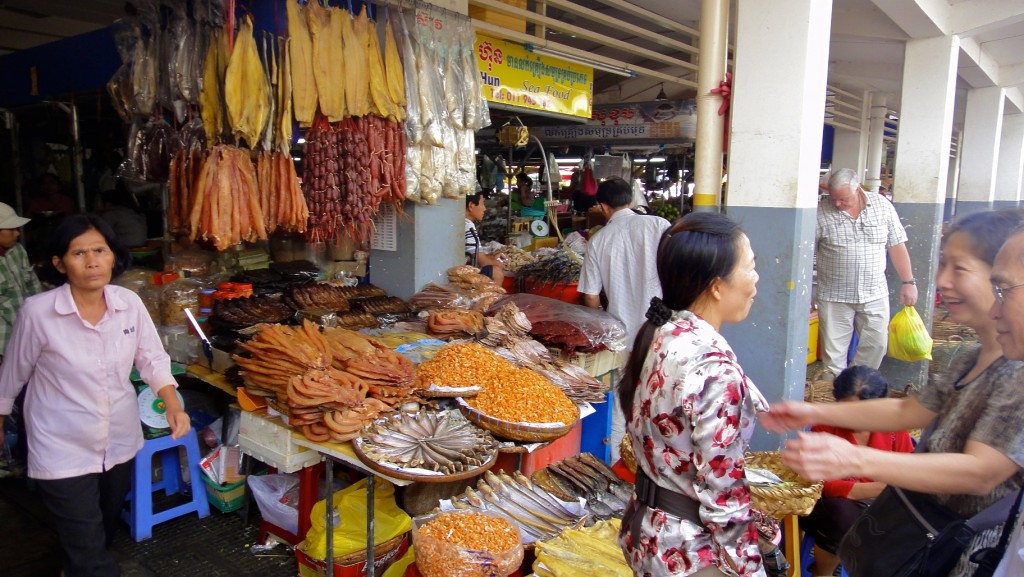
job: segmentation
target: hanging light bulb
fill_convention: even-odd
[[[664,101],[668,100],[668,98],[664,90],[663,83],[662,83],[659,91],[655,98],[656,101]]]

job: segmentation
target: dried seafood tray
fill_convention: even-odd
[[[424,481],[452,481],[478,475],[491,467],[496,460],[498,443],[488,432],[475,426],[456,411],[421,411],[415,412],[395,412],[378,419],[364,427],[354,443],[355,452],[364,463],[381,473],[402,478]]]
[[[372,284],[359,284],[361,285],[340,287],[343,296],[350,300],[355,299],[375,297],[383,297],[387,296],[384,290]]]
[[[350,303],[352,310],[365,312],[373,314],[384,314],[393,313],[397,314],[406,313],[410,313],[411,309],[407,303],[398,297],[377,296],[377,297],[360,298],[350,299]]]
[[[237,298],[215,302],[214,314],[221,320],[234,326],[249,326],[260,323],[275,323],[284,321],[290,318],[293,312],[288,306],[272,298],[263,296],[256,296],[247,298]]]
[[[564,502],[534,483],[519,471],[514,471],[513,477],[504,472],[496,473],[489,471],[478,481],[476,488],[470,487],[463,493],[454,497],[448,502],[442,501],[441,509],[468,510],[498,513],[516,522],[522,533],[523,543],[529,545],[535,541],[548,539],[558,535],[564,528],[577,528],[585,523],[589,516],[578,498]]]

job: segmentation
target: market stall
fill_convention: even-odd
[[[192,376],[236,398],[242,409],[237,450],[273,469],[274,481],[250,477],[248,486],[266,489],[283,475],[296,475],[256,497],[264,517],[260,533],[294,545],[300,575],[374,575],[392,566],[429,576],[499,564],[503,575],[531,569],[538,575],[570,575],[563,551],[590,551],[578,565],[625,575],[614,534],[633,487],[614,473],[608,461],[609,392],[625,359],[625,328],[608,313],[580,306],[576,284],[586,251],[586,234],[561,235],[554,186],[559,177],[538,137],[548,195],[533,223],[547,219],[554,237],[519,243],[508,236],[486,250],[504,253],[515,281],[500,287],[473,267],[446,264],[406,293],[391,283],[395,270],[416,265],[400,259],[407,239],[396,232],[403,218],[434,225],[422,207],[461,209],[462,198],[477,186],[475,132],[490,122],[488,101],[538,103],[507,91],[494,67],[535,56],[487,51],[488,75],[481,74],[482,40],[465,16],[423,4],[335,6],[287,1],[270,23],[230,2],[195,0],[190,9],[144,6],[116,28],[122,64],[107,88],[129,132],[121,178],[157,183],[163,192],[164,235],[145,249],[151,270],[135,269],[118,281],[142,295],[169,352]],[[592,71],[552,60],[539,68],[541,77],[570,76],[573,89],[557,96],[584,108],[570,113],[588,117]],[[376,274],[371,253],[398,252]],[[522,130],[505,130],[520,143]]]

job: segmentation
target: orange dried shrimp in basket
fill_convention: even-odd
[[[510,422],[531,423],[557,423],[572,424],[579,416],[579,410],[559,388],[532,370],[516,367],[496,354],[480,345],[471,343],[451,345],[440,350],[431,361],[421,364],[417,371],[417,383],[420,388],[428,388],[432,384],[441,387],[461,388],[474,386],[482,388],[478,395],[465,401],[469,406],[492,417]]]

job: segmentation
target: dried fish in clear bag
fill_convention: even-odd
[[[405,106],[405,121],[404,128],[407,138],[407,145],[410,150],[419,144],[423,135],[421,119],[419,96],[416,91],[419,85],[418,72],[418,66],[415,48],[408,32],[404,13],[400,13],[392,19],[392,26],[396,31],[402,59],[406,101]]]
[[[140,157],[141,149],[140,140],[142,124],[142,120],[136,119],[131,125],[126,143],[127,143],[127,150],[124,159],[118,168],[117,173],[117,177],[133,181],[138,181],[143,180],[141,172],[143,163]]]
[[[475,54],[475,33],[471,26],[467,25],[462,32],[462,48],[461,53],[463,61],[463,70],[466,81],[466,99],[464,123],[466,128],[476,131],[491,125],[488,105],[482,91],[481,78],[481,72],[479,68],[479,62]]]
[[[420,101],[421,124],[423,132],[423,138],[431,145],[437,147],[444,147],[442,127],[444,123],[443,88],[433,44],[429,39],[424,39],[422,35],[430,33],[418,34],[416,57],[416,65],[418,69],[418,97]]]
[[[132,120],[132,110],[134,106],[132,86],[132,74],[130,64],[125,63],[121,65],[115,74],[107,84],[107,90],[115,110],[125,123],[130,123]]]
[[[466,102],[466,85],[460,52],[460,46],[457,39],[452,39],[451,44],[445,43],[439,47],[443,56],[445,75],[443,79],[445,104],[449,121],[454,128],[460,130],[466,128],[464,121]]]
[[[181,147],[181,143],[176,132],[162,117],[154,117],[140,130],[138,140],[137,159],[141,160],[141,174],[144,180],[151,182],[166,182],[170,174],[170,162],[175,152]]]
[[[152,114],[157,98],[157,90],[155,69],[156,63],[156,46],[153,39],[139,39],[134,51],[132,70],[133,78],[133,98],[135,105],[134,114],[146,116]]]
[[[179,136],[181,144],[181,148],[187,152],[204,150],[207,146],[206,134],[201,117],[197,116],[181,127],[179,132]]]

